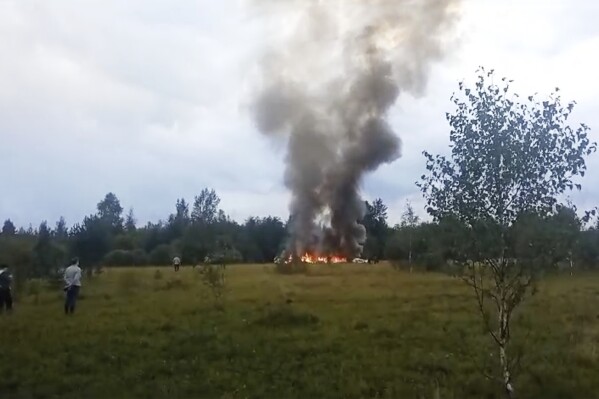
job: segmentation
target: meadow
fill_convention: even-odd
[[[460,279],[439,274],[397,271],[383,263],[376,265],[312,265],[305,275],[279,275],[270,264],[228,266],[223,310],[216,309],[209,289],[203,285],[198,271],[185,266],[177,274],[170,268],[131,268],[105,269],[103,273],[85,281],[76,315],[64,316],[61,290],[33,285],[22,294],[13,314],[0,316],[0,398],[415,398],[492,398],[500,395],[496,385],[482,371],[496,363],[495,350],[483,328],[472,293]],[[514,322],[514,348],[523,350],[521,370],[515,382],[521,398],[599,398],[599,275],[551,276],[541,282],[538,294],[525,303]]]

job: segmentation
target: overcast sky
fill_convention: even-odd
[[[140,0],[54,1],[0,0],[0,219],[10,218],[18,225],[38,224],[41,220],[56,221],[62,214],[70,226],[95,210],[96,203],[109,191],[116,193],[125,208],[133,207],[140,223],[167,217],[180,196],[190,201],[204,187],[214,188],[222,199],[221,207],[239,222],[251,215],[276,215],[286,219],[289,194],[282,183],[284,148],[258,134],[246,109],[249,72],[257,65],[260,48],[269,40],[261,26],[261,15],[239,0],[167,1]],[[465,0],[455,46],[444,60],[434,66],[423,97],[401,96],[389,119],[403,141],[403,157],[366,177],[362,192],[367,199],[381,197],[389,206],[390,224],[398,222],[406,199],[410,199],[422,215],[423,201],[414,183],[425,167],[421,151],[446,152],[449,130],[443,114],[451,108],[449,98],[461,79],[473,79],[477,66],[483,65],[513,79],[520,94],[546,94],[559,85],[564,99],[578,101],[572,119],[589,124],[592,138],[599,142],[599,79],[599,2],[592,0]],[[599,156],[592,156],[582,192],[573,196],[579,207],[599,206]]]

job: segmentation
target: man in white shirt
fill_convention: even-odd
[[[78,258],[71,259],[70,265],[65,269],[64,274],[64,279],[65,285],[64,289],[66,296],[64,309],[66,314],[70,314],[74,313],[76,302],[79,292],[81,284],[81,270],[79,266],[79,262]]]
[[[174,270],[177,271],[179,270],[181,263],[181,262],[180,258],[176,256],[175,258],[174,256],[173,262]]]

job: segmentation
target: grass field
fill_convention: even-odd
[[[397,272],[383,265],[313,265],[307,275],[277,275],[271,266],[235,266],[227,268],[227,293],[224,311],[217,311],[197,272],[185,267],[177,274],[169,268],[110,269],[91,280],[85,280],[76,315],[65,317],[62,308],[62,292],[47,290],[21,298],[13,314],[0,316],[0,398],[58,397],[63,398],[163,398],[482,398],[498,396],[496,386],[480,372],[485,364],[494,364],[494,350],[483,329],[471,293],[460,280],[435,274]],[[599,275],[548,277],[518,316],[515,338],[518,347],[524,347],[523,370],[515,382],[521,398],[599,398]]]

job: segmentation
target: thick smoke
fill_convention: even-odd
[[[300,255],[306,252],[341,254],[350,258],[360,255],[366,237],[365,228],[359,223],[366,210],[358,189],[365,173],[375,171],[381,164],[394,162],[401,155],[401,142],[387,121],[387,113],[403,90],[419,95],[424,86],[430,63],[443,55],[444,36],[455,20],[456,1],[444,0],[338,0],[261,0],[255,4],[262,12],[268,13],[278,25],[273,31],[272,42],[263,59],[252,109],[258,129],[265,135],[286,137],[287,141],[285,184],[292,192],[290,235],[287,252],[292,255]]]

